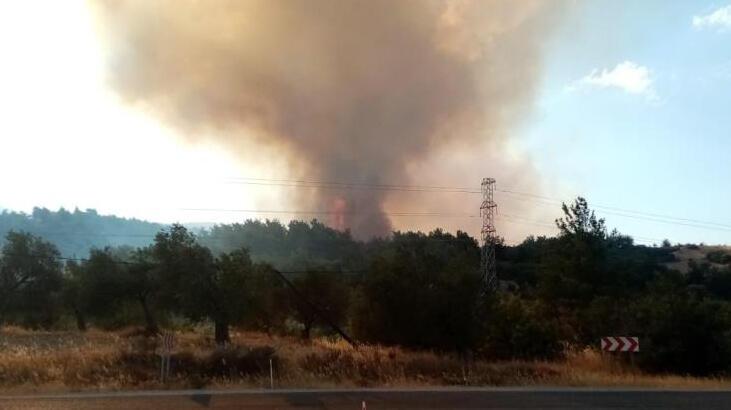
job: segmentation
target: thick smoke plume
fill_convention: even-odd
[[[306,179],[384,184],[405,183],[407,165],[425,158],[432,151],[450,145],[493,138],[497,147],[507,127],[518,121],[530,104],[540,68],[540,47],[557,4],[528,0],[515,1],[307,0],[167,0],[95,2],[109,57],[109,82],[126,101],[146,107],[191,138],[213,138],[243,152],[252,144],[269,143],[288,156],[293,164]],[[392,227],[382,208],[388,191],[358,190],[320,190],[314,203],[335,213],[330,222],[338,228],[350,228],[359,236],[387,234]],[[477,171],[470,182],[482,175]]]

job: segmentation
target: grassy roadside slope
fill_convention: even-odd
[[[115,332],[90,331],[85,334],[70,332],[38,332],[6,327],[0,334],[0,393],[12,393],[183,388],[269,387],[269,358],[273,361],[276,387],[303,388],[316,387],[400,387],[465,385],[470,386],[613,386],[687,388],[730,388],[731,380],[648,375],[591,350],[570,354],[565,360],[553,362],[535,361],[473,362],[466,366],[457,357],[379,346],[366,346],[355,349],[344,343],[318,339],[305,343],[297,339],[250,332],[233,333],[233,344],[243,347],[217,351],[209,338],[197,332],[179,333],[172,361],[172,378],[165,385],[159,382],[159,358],[155,354],[155,339]]]

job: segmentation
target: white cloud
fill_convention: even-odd
[[[731,29],[731,4],[720,8],[706,15],[698,16],[694,16],[692,20],[693,26],[698,29],[714,28],[720,31],[723,31]]]
[[[579,88],[617,88],[629,94],[643,95],[651,99],[656,99],[656,95],[653,88],[653,79],[652,72],[646,67],[642,66],[630,61],[625,61],[618,64],[611,70],[605,68],[600,71],[596,68],[589,74],[575,82],[569,89],[572,90]]]

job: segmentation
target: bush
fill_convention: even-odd
[[[640,336],[641,348],[639,363],[645,369],[658,372],[671,372],[696,375],[709,375],[723,373],[731,367],[730,311],[728,303],[710,300],[682,289],[678,291],[655,291],[642,299],[636,304],[635,333]]]
[[[628,334],[627,322],[626,318],[631,316],[631,311],[629,307],[631,304],[631,299],[605,296],[600,296],[593,299],[587,307],[576,312],[576,320],[574,332],[575,336],[575,340],[584,345],[593,346],[597,346],[602,337]]]
[[[556,319],[548,316],[546,306],[537,301],[528,301],[514,295],[500,295],[489,315],[484,353],[491,357],[501,359],[550,359],[562,356],[564,349],[560,339],[559,327]]]
[[[706,259],[711,262],[718,264],[731,264],[731,254],[725,251],[719,250],[715,251],[710,252],[706,255]]]

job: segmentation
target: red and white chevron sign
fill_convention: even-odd
[[[601,349],[605,351],[614,352],[618,351],[621,352],[639,352],[639,337],[628,337],[622,336],[620,337],[603,337],[601,340]]]

